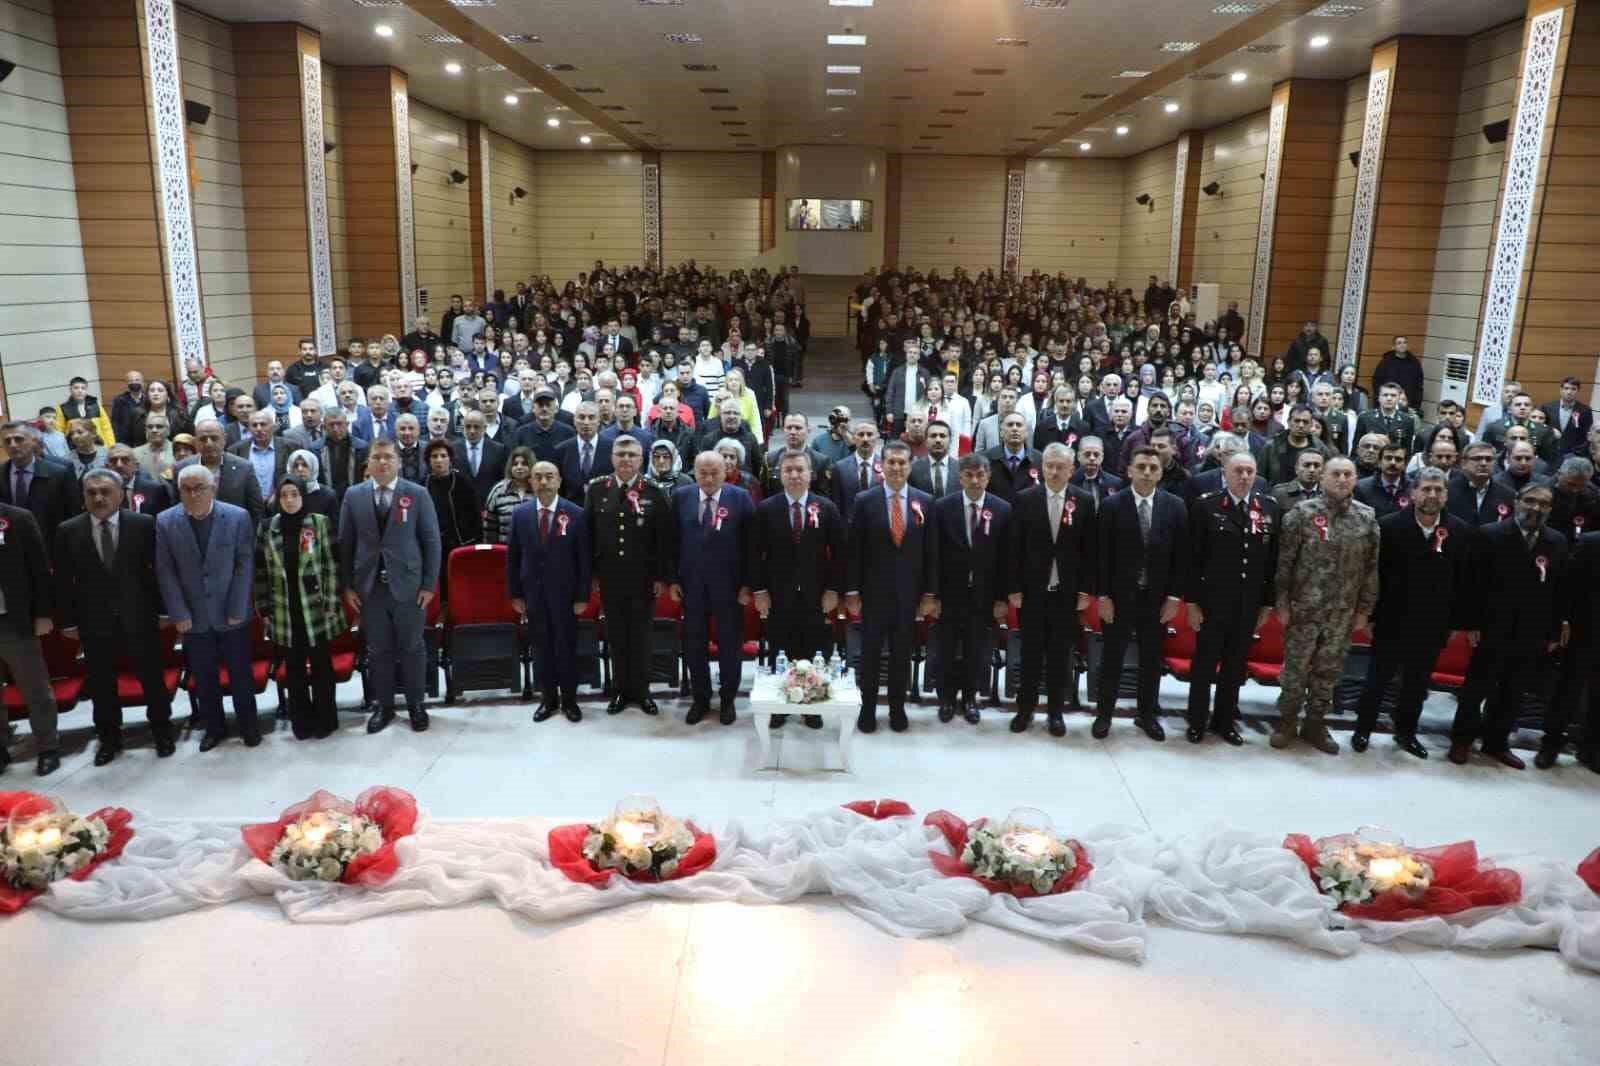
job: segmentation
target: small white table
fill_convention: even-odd
[[[793,732],[799,725],[796,719],[804,715],[815,715],[827,719],[837,719],[839,724],[838,747],[842,771],[849,772],[851,744],[860,710],[860,695],[853,676],[830,682],[830,699],[818,703],[794,704],[786,702],[781,694],[778,675],[758,675],[754,681],[751,694],[751,717],[760,747],[761,768],[772,768],[770,716],[780,714],[789,716],[788,731]]]

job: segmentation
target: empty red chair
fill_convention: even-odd
[[[1276,611],[1272,611],[1247,654],[1247,674],[1253,680],[1266,685],[1278,685],[1284,659],[1283,628]]]
[[[59,712],[64,713],[72,709],[78,700],[85,681],[85,668],[79,657],[79,642],[55,630],[41,639],[41,645],[53,695]],[[27,718],[27,706],[15,682],[6,683],[1,696],[9,718]]]
[[[1186,604],[1180,604],[1176,615],[1167,628],[1167,635],[1163,645],[1163,661],[1166,669],[1178,679],[1187,680],[1191,675],[1197,640],[1197,635],[1189,625]]]
[[[169,699],[175,695],[185,667],[183,655],[176,647],[178,635],[175,628],[168,626],[160,629],[158,633],[159,648],[161,657],[163,683]],[[138,677],[124,658],[118,657],[117,690],[120,705],[125,708],[144,705],[144,692]]]
[[[1430,678],[1431,684],[1436,687],[1448,689],[1459,689],[1464,685],[1472,655],[1472,649],[1465,632],[1455,632],[1451,637],[1437,659]]]
[[[451,702],[467,690],[527,689],[528,656],[520,620],[507,594],[505,545],[462,545],[451,552],[447,562],[450,597],[444,608],[441,660],[445,676],[445,702]]]

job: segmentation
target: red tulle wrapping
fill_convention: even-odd
[[[1600,895],[1600,848],[1596,848],[1587,858],[1580,863],[1577,869],[1578,876],[1596,893]]]
[[[1419,897],[1412,897],[1403,892],[1386,892],[1363,904],[1345,904],[1338,909],[1349,917],[1385,921],[1401,921],[1433,916],[1442,917],[1477,908],[1513,905],[1521,899],[1521,875],[1479,860],[1474,841],[1466,841],[1437,847],[1410,849],[1413,855],[1433,868],[1433,884]],[[1292,834],[1284,840],[1284,846],[1295,853],[1307,867],[1315,883],[1319,849],[1334,838],[1315,841],[1303,834]]]
[[[955,854],[930,851],[928,855],[936,870],[948,877],[962,877],[974,880],[993,894],[1008,894],[1021,898],[1060,894],[1072,890],[1088,878],[1093,869],[1086,850],[1076,839],[1068,839],[1064,842],[1074,853],[1076,860],[1074,868],[1061,876],[1048,892],[1041,893],[1026,885],[1017,885],[974,876],[959,860],[967,842],[969,824],[951,812],[940,810],[925,816],[924,825],[932,825],[939,829]],[[971,823],[971,827],[982,827],[987,822],[984,818]]]
[[[861,800],[842,804],[844,808],[871,819],[877,820],[910,815],[914,813],[912,808],[903,801],[885,799],[876,801]]]
[[[71,880],[84,880],[102,863],[119,856],[134,835],[131,813],[124,808],[103,808],[88,816],[103,820],[109,832],[107,847],[94,861],[70,876]],[[29,818],[54,811],[54,805],[46,797],[30,792],[0,792],[0,822],[14,817]],[[38,890],[17,889],[0,883],[0,914],[15,913],[42,892]]]
[[[270,865],[270,855],[288,825],[309,814],[329,810],[357,814],[374,822],[382,832],[385,843],[377,852],[358,857],[348,864],[341,884],[372,886],[383,884],[399,869],[399,859],[395,852],[396,841],[414,832],[418,814],[415,798],[404,790],[395,787],[379,786],[368,789],[359,796],[354,804],[325,790],[319,790],[306,800],[287,808],[276,822],[244,826],[240,832],[246,847],[256,858]]]
[[[589,830],[587,823],[556,827],[547,834],[551,863],[572,881],[598,888],[605,886],[615,873],[638,883],[656,883],[656,879],[644,874],[626,875],[617,870],[596,868],[583,854],[582,848]],[[717,855],[715,841],[711,835],[702,832],[690,821],[684,824],[693,835],[695,843],[680,860],[676,873],[662,880],[677,880],[702,872],[714,862]]]

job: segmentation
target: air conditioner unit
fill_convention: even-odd
[[[1468,386],[1471,378],[1472,358],[1471,354],[1448,354],[1443,357],[1444,364],[1439,401],[1451,400],[1460,405],[1462,411],[1466,409],[1468,394]]]

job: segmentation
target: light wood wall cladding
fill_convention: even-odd
[[[900,264],[925,271],[937,269],[946,274],[958,266],[969,270],[1000,269],[1004,229],[1006,159],[997,157],[913,155],[901,159],[899,254]]]
[[[214,373],[224,381],[246,383],[256,380],[254,322],[240,151],[240,128],[232,32],[227,24],[181,7],[176,8],[181,82],[184,97],[212,108],[206,125],[189,125],[191,160],[199,181],[192,191],[198,271],[202,287],[208,356]]]
[[[1064,273],[1070,277],[1085,277],[1097,285],[1116,275],[1120,258],[1121,208],[1124,192],[1124,164],[1118,160],[1034,158],[1027,161],[1024,190],[1021,271],[1026,274],[1036,269],[1048,274]],[[1003,220],[1003,214],[990,216],[992,220]]]
[[[902,190],[905,156],[899,153],[886,154],[885,185],[885,202],[882,208],[879,224],[884,228],[884,263],[890,266],[898,266],[900,262],[900,242],[902,211]]]
[[[1600,5],[1589,0],[1567,7],[1554,85],[1560,96],[1551,100],[1552,129],[1546,129],[1546,158],[1524,273],[1521,298],[1512,345],[1514,376],[1538,400],[1554,399],[1563,376],[1579,377],[1585,397],[1594,381],[1600,308],[1594,299],[1595,247],[1600,241],[1600,106]]]
[[[491,132],[491,166],[490,170],[495,277],[491,288],[503,289],[509,294],[514,293],[516,282],[529,280],[539,273],[536,242],[537,234],[537,154],[530,148]],[[519,199],[512,193],[517,187],[525,190],[526,195]]]
[[[1451,149],[1441,209],[1438,249],[1435,254],[1427,303],[1428,318],[1423,342],[1409,337],[1413,349],[1428,353],[1424,360],[1429,395],[1435,395],[1443,355],[1474,353],[1489,254],[1492,244],[1501,170],[1508,142],[1492,144],[1482,134],[1483,125],[1510,119],[1516,95],[1524,24],[1518,21],[1472,37],[1466,43],[1455,119],[1451,126]],[[1369,300],[1380,299],[1391,277],[1369,276]]]
[[[1341,137],[1334,169],[1334,179],[1323,271],[1322,296],[1317,318],[1323,334],[1329,338],[1336,351],[1339,340],[1337,330],[1342,307],[1344,283],[1347,271],[1351,225],[1358,167],[1349,162],[1349,154],[1361,148],[1366,114],[1369,76],[1365,74],[1346,82]],[[1323,353],[1330,361],[1335,353]]]
[[[701,267],[711,266],[723,271],[746,267],[761,251],[761,155],[754,152],[662,152],[661,157],[661,215],[663,259],[668,264],[694,259]]]
[[[1367,300],[1364,306],[1359,366],[1362,379],[1368,378],[1396,336],[1404,335],[1413,348],[1426,354],[1427,308],[1440,241],[1440,231],[1454,148],[1453,129],[1460,96],[1466,39],[1458,37],[1402,37],[1375,50],[1375,62],[1393,62],[1388,122],[1375,219]],[[1436,380],[1441,372],[1443,351],[1434,351],[1434,359],[1423,361]],[[1370,283],[1374,274],[1384,278],[1381,288]]]
[[[304,153],[301,48],[316,49],[316,38],[292,23],[243,23],[232,26],[240,139],[239,150],[245,226],[244,258],[250,274],[256,367],[252,379],[259,380],[270,360],[293,361],[300,338],[314,336]]]
[[[1201,164],[1209,134],[1204,131],[1194,130],[1189,132],[1189,155],[1182,194],[1183,198],[1182,219],[1180,227],[1177,277],[1172,279],[1175,285],[1190,285],[1195,279],[1198,226],[1198,214]]]
[[[1320,313],[1333,193],[1344,112],[1344,82],[1295,78],[1287,84],[1289,97],[1275,220],[1262,352],[1265,358],[1284,351],[1307,319],[1316,319]]]
[[[1119,258],[1115,275],[1121,287],[1131,288],[1142,297],[1149,275],[1176,283],[1178,279],[1169,278],[1177,144],[1176,140],[1125,160],[1125,182],[1122,195]],[[1142,194],[1151,196],[1150,205],[1140,205],[1135,200]]]
[[[393,86],[405,87],[403,76],[389,67],[336,68],[338,128],[337,149],[333,155],[340,173],[344,241],[333,244],[332,267],[337,292],[342,279],[349,296],[341,305],[349,308],[348,322],[340,342],[352,335],[368,337],[392,333],[403,323],[404,307],[400,290],[400,255],[396,182],[396,146],[391,94]],[[448,297],[433,304],[433,319],[436,327]]]
[[[322,65],[324,141],[336,145],[334,152],[325,157],[325,177],[330,247],[330,267],[335,313],[335,330],[341,352],[353,333],[350,307],[351,287],[348,254],[348,216],[341,154],[346,146],[340,116],[339,69],[325,62]]]
[[[103,399],[122,389],[127,371],[137,369],[151,377],[171,378],[175,371],[155,178],[154,151],[142,57],[143,40],[132,0],[85,0],[57,8],[55,29],[63,85],[85,274]]]
[[[452,170],[468,173],[467,122],[413,98],[409,101],[411,158],[418,168],[412,179],[418,287],[428,289],[430,305],[442,313],[451,295],[458,294],[478,300],[483,295],[474,287],[471,216],[471,181],[452,184],[447,177]]]
[[[776,152],[768,150],[761,153],[761,160],[760,251],[765,252],[776,246],[777,218],[776,185],[777,179]],[[890,178],[898,182],[897,172],[891,169]],[[890,168],[897,167],[898,163],[891,161],[896,157],[891,157]]]
[[[1262,111],[1206,132],[1199,177],[1201,189],[1214,182],[1220,186],[1219,196],[1200,194],[1196,208],[1196,240],[1194,281],[1216,283],[1219,287],[1219,306],[1225,308],[1229,300],[1238,301],[1240,314],[1248,323],[1263,183],[1259,176],[1265,166],[1269,111]]]
[[[610,266],[643,263],[643,216],[640,153],[616,151],[557,151],[537,153],[538,175],[537,199],[539,271],[550,276],[559,286],[591,270],[596,259],[604,260]],[[677,262],[677,254],[668,250],[667,262]]]
[[[69,128],[54,14],[50,0],[0,0],[0,51],[18,64],[0,90],[0,227],[0,390],[7,413],[31,418],[42,405],[60,403],[66,396],[66,381],[78,374],[95,383],[99,379]],[[120,381],[109,393],[103,384],[93,386],[104,398],[122,387]],[[153,204],[146,195],[149,223],[153,225]]]

